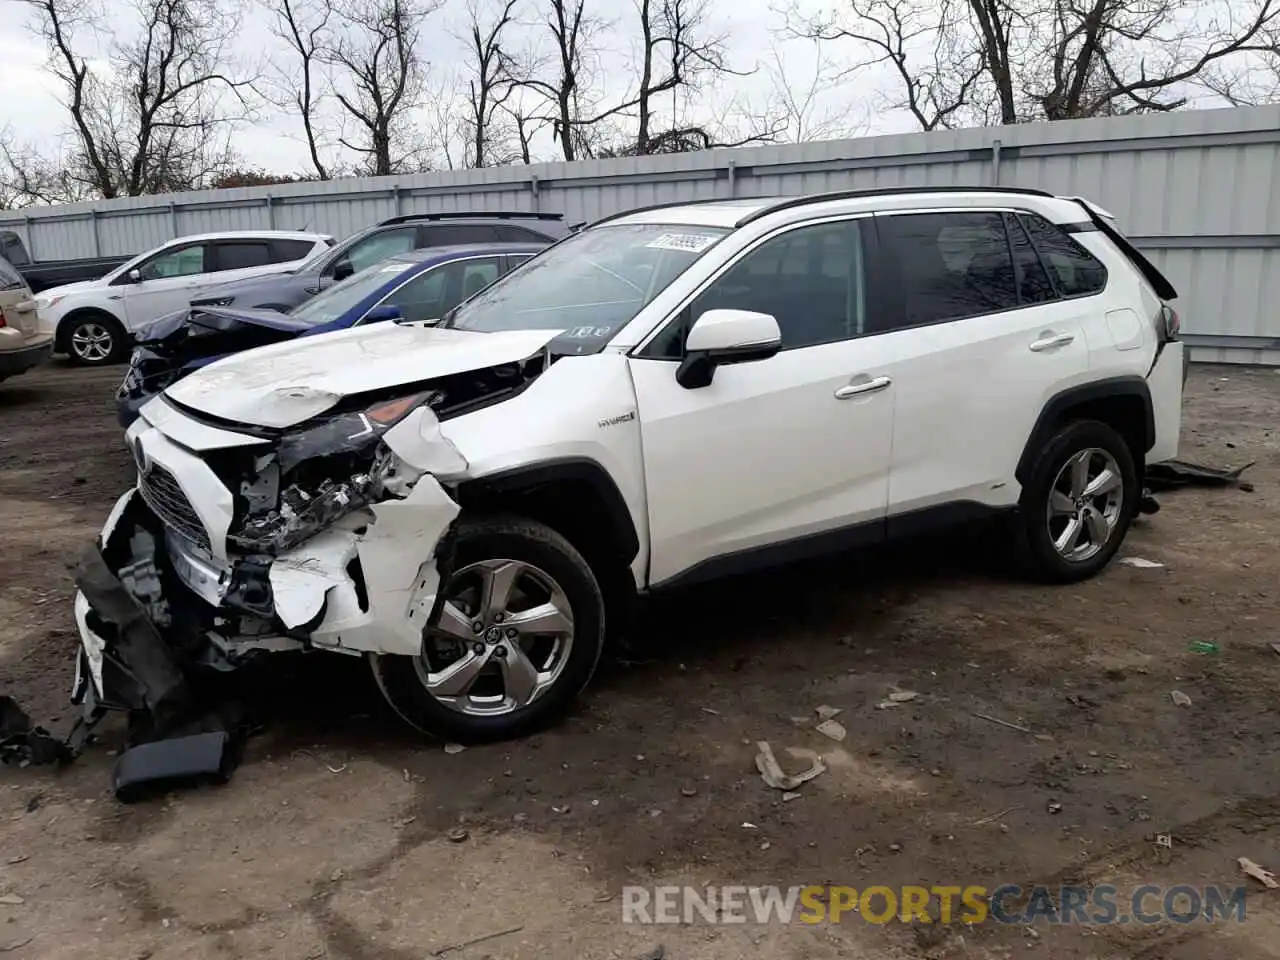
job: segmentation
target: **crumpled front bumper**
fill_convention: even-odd
[[[91,682],[95,700],[107,706],[151,709],[176,679],[161,682],[156,674],[139,677],[139,651],[173,646],[121,580],[122,557],[133,558],[131,542],[139,529],[146,528],[155,544],[154,561],[170,607],[185,605],[213,624],[202,636],[232,663],[240,653],[314,648],[360,655],[368,653],[414,655],[420,652],[423,632],[435,606],[450,546],[448,534],[460,508],[433,474],[423,472],[400,497],[391,497],[348,514],[300,545],[276,556],[239,554],[228,546],[230,492],[195,452],[169,438],[145,418],[157,416],[150,409],[128,434],[141,468],[139,485],[119,498],[83,566],[73,607],[82,647],[78,669],[78,698]],[[192,527],[181,529],[163,522],[153,491],[144,492],[148,472],[158,466],[192,504]],[[412,456],[421,453],[405,442],[400,444]]]

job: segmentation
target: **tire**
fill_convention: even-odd
[[[128,337],[120,323],[111,315],[97,311],[87,311],[75,314],[63,322],[63,328],[60,332],[59,341],[72,363],[82,366],[104,366],[121,362],[129,351]]]
[[[584,558],[562,535],[540,523],[512,516],[461,520],[457,526],[452,576],[441,588],[450,609],[439,612],[423,641],[423,656],[369,655],[373,676],[385,700],[402,719],[422,733],[461,742],[482,742],[522,737],[564,716],[593,675],[602,653],[605,633],[605,606],[600,586]],[[510,655],[507,637],[495,642],[492,634],[498,622],[513,623],[521,617],[519,610],[505,614],[505,621],[493,621],[502,610],[490,609],[488,616],[479,616],[478,588],[494,575],[482,565],[515,564],[501,567],[500,574],[520,568],[513,594],[536,605],[549,585],[548,601],[555,610],[567,605],[571,620],[568,644],[563,637],[530,635],[517,641],[529,651],[520,662]],[[484,659],[486,673],[450,705],[428,690],[427,681],[470,657],[469,664]],[[545,682],[537,696],[522,705],[508,693],[508,669],[517,662],[534,665]],[[494,695],[496,673],[501,679],[503,703],[476,702],[482,692]],[[460,647],[463,651],[456,660],[436,645]],[[544,652],[558,645],[562,654],[544,659]],[[474,616],[482,622],[482,629],[467,632]],[[445,620],[457,626],[451,633],[440,626]]]
[[[1088,579],[1106,567],[1120,547],[1141,499],[1141,483],[1133,454],[1125,440],[1115,429],[1100,421],[1084,420],[1066,424],[1045,442],[1035,458],[1030,475],[1020,498],[1015,530],[1025,571],[1040,582],[1069,583]],[[1084,460],[1090,483],[1100,489],[1107,485],[1094,483],[1105,469],[1119,478],[1120,486],[1089,498],[1089,483],[1078,497],[1071,496],[1080,488],[1070,469]],[[1059,548],[1056,538],[1063,547],[1069,546],[1073,520],[1080,529],[1074,552]]]

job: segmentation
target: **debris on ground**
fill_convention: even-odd
[[[29,936],[24,939],[5,944],[0,947],[0,953],[7,953],[15,951],[24,946],[31,943],[34,940],[34,936]]]
[[[449,841],[453,843],[460,843],[469,839],[469,831],[463,827],[458,826],[450,829],[446,836]]]
[[[653,948],[638,956],[635,960],[664,960],[665,956],[665,947],[661,944],[656,944]]]
[[[885,709],[898,706],[915,700],[919,696],[918,692],[910,690],[895,690],[888,694],[886,699],[877,704],[877,709]]]
[[[991,823],[1001,819],[1017,809],[1017,806],[1007,808],[989,816],[980,819],[974,822],[973,826],[979,826]]]
[[[1061,812],[1063,808],[1062,802],[1050,799],[1047,804],[1047,812],[1050,814],[1057,814]]]
[[[784,773],[776,758],[768,741],[758,741],[755,765],[766,785],[780,791],[792,791],[804,783],[822,774],[826,769],[826,763],[817,753],[799,748],[788,748],[788,752],[799,758],[808,758],[811,764],[809,768],[799,774],[789,775]]]
[[[1163,568],[1164,564],[1159,562],[1146,559],[1141,557],[1134,556],[1123,558],[1119,561],[1121,564],[1141,569],[1148,569]]]
[[[0,696],[0,763],[21,767],[69,761],[74,756],[65,743],[57,740],[43,727],[33,725],[25,711],[9,696]]]
[[[1178,460],[1172,460],[1147,466],[1144,478],[1147,486],[1154,491],[1171,490],[1189,486],[1214,487],[1239,486],[1241,482],[1241,474],[1256,463],[1256,460],[1235,469],[1223,469],[1194,464]]]
[[[1192,705],[1192,699],[1180,690],[1174,690],[1170,692],[1170,697],[1174,705],[1180,707],[1187,707]]]
[[[787,791],[782,794],[782,802],[789,802],[800,798],[801,796],[800,792],[791,791]]]
[[[1238,863],[1242,871],[1247,875],[1257,880],[1269,889],[1280,888],[1280,882],[1272,872],[1246,857],[1239,857]]]
[[[446,743],[443,749],[446,754],[455,755],[462,752],[467,748],[464,745],[456,743]]]
[[[8,894],[4,895],[0,895],[0,904],[5,905],[21,905],[26,902],[23,897],[13,894]]]
[[[819,705],[815,710],[816,715],[820,721],[830,720],[842,713],[843,709],[825,705]]]
[[[507,929],[483,935],[458,943],[439,948],[430,953],[430,957],[438,957],[487,941],[522,931],[525,925],[521,924]]]
[[[692,797],[697,795],[697,787],[693,784],[685,784],[680,789],[681,795],[685,797]]]
[[[754,830],[759,828],[756,824],[750,822],[744,821],[741,825],[743,829],[747,829]]]
[[[837,721],[833,719],[827,719],[817,725],[815,728],[818,732],[831,739],[837,742],[843,741],[847,735],[846,729]]]
[[[1194,640],[1189,643],[1187,648],[1189,652],[1204,654],[1215,654],[1221,651],[1219,647],[1216,643],[1210,641]]]
[[[1279,655],[1280,655],[1280,641],[1274,641],[1269,644],[1272,651]]]
[[[341,773],[347,769],[346,763],[336,767],[328,763],[311,751],[303,749],[294,751],[292,755],[295,758],[299,756],[306,756],[327,768],[330,773],[335,774]],[[406,781],[410,780],[408,771],[406,769],[404,773]]]
[[[972,715],[976,718],[1024,733],[1031,733],[1032,731],[1028,727],[982,713],[975,713]]]

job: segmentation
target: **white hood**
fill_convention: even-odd
[[[183,405],[232,422],[279,428],[290,426],[321,414],[347,396],[528,359],[553,339],[560,330],[526,330],[491,333],[478,333],[381,322],[346,330],[292,340],[232,355],[191,373],[168,388],[164,394]]]
[[[64,296],[84,290],[99,288],[103,286],[102,278],[94,280],[80,281],[45,289],[34,295],[36,302],[47,301],[51,298]]]

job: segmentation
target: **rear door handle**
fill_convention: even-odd
[[[834,393],[835,399],[849,399],[861,395],[882,390],[888,387],[891,383],[891,379],[885,375],[857,383],[852,383],[837,389]]]
[[[1074,335],[1070,334],[1058,334],[1043,337],[1030,344],[1029,349],[1034,352],[1041,352],[1056,347],[1068,345],[1074,341]]]

